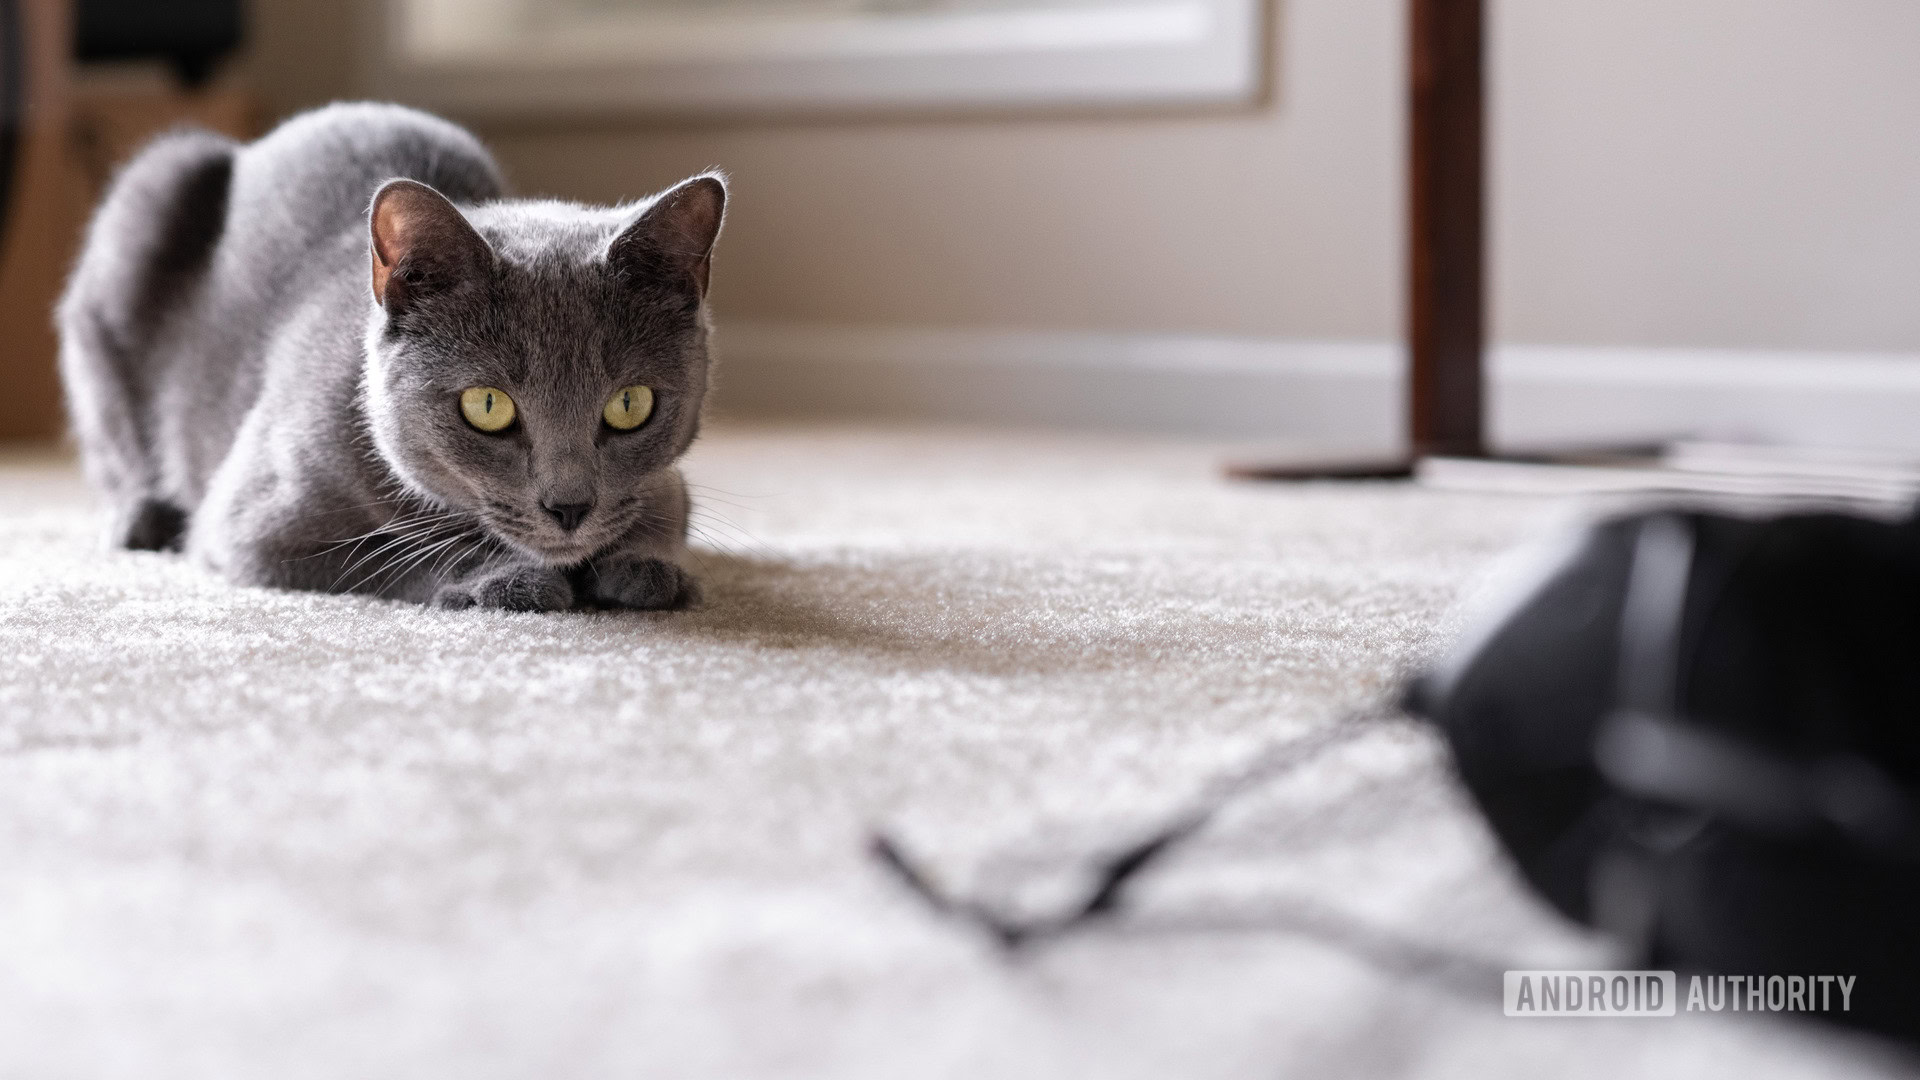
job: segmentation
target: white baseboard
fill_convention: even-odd
[[[1353,449],[1393,449],[1403,440],[1402,348],[1390,343],[1324,343],[1198,336],[868,327],[734,321],[715,335],[720,361],[716,409],[723,414],[860,417],[1107,429],[1319,444]],[[1493,349],[1490,364],[1490,422],[1494,443],[1507,446],[1699,437],[1920,452],[1920,355],[1507,345]]]

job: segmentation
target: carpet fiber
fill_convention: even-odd
[[[682,615],[443,613],[367,599],[235,589],[170,556],[100,553],[97,520],[70,464],[50,455],[0,460],[0,1077],[674,1077],[1822,1076],[1900,1073],[1906,1064],[1876,1043],[1811,1025],[1724,1016],[1594,1022],[1503,1019],[1501,969],[1604,966],[1613,958],[1526,897],[1451,778],[1438,742],[1406,722],[1373,720],[1327,743],[1335,719],[1390,693],[1398,675],[1445,642],[1450,607],[1492,556],[1568,510],[1551,500],[1435,493],[1401,485],[1241,486],[1218,480],[1204,449],[1102,439],[799,428],[720,430],[693,453],[706,607]],[[1252,795],[1145,876],[1113,919],[1009,956],[969,925],[937,915],[867,854],[870,830],[886,829],[950,892],[1010,911],[1047,912],[1084,887],[1087,867],[1265,746],[1303,738],[1326,743],[1316,757]]]

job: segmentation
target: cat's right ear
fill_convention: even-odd
[[[433,188],[412,180],[398,179],[385,183],[374,196],[370,212],[371,282],[374,299],[392,316],[399,316],[422,298],[483,274],[492,262],[492,250],[456,207]]]

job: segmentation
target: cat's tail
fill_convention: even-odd
[[[167,484],[154,445],[150,409],[156,379],[154,345],[181,296],[204,278],[225,223],[236,141],[207,131],[183,128],[154,139],[118,173],[90,224],[81,253],[55,315],[61,339],[60,363],[71,425],[90,478],[106,496],[113,512],[112,541],[119,546],[155,549],[177,547],[188,516]]]

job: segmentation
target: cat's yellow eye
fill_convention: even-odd
[[[608,426],[624,431],[637,428],[647,420],[653,409],[654,397],[650,387],[635,385],[616,391],[608,400],[602,413]]]
[[[491,387],[473,387],[464,391],[461,396],[461,407],[464,417],[471,426],[483,432],[500,432],[513,423],[516,413],[514,402],[505,392]]]

